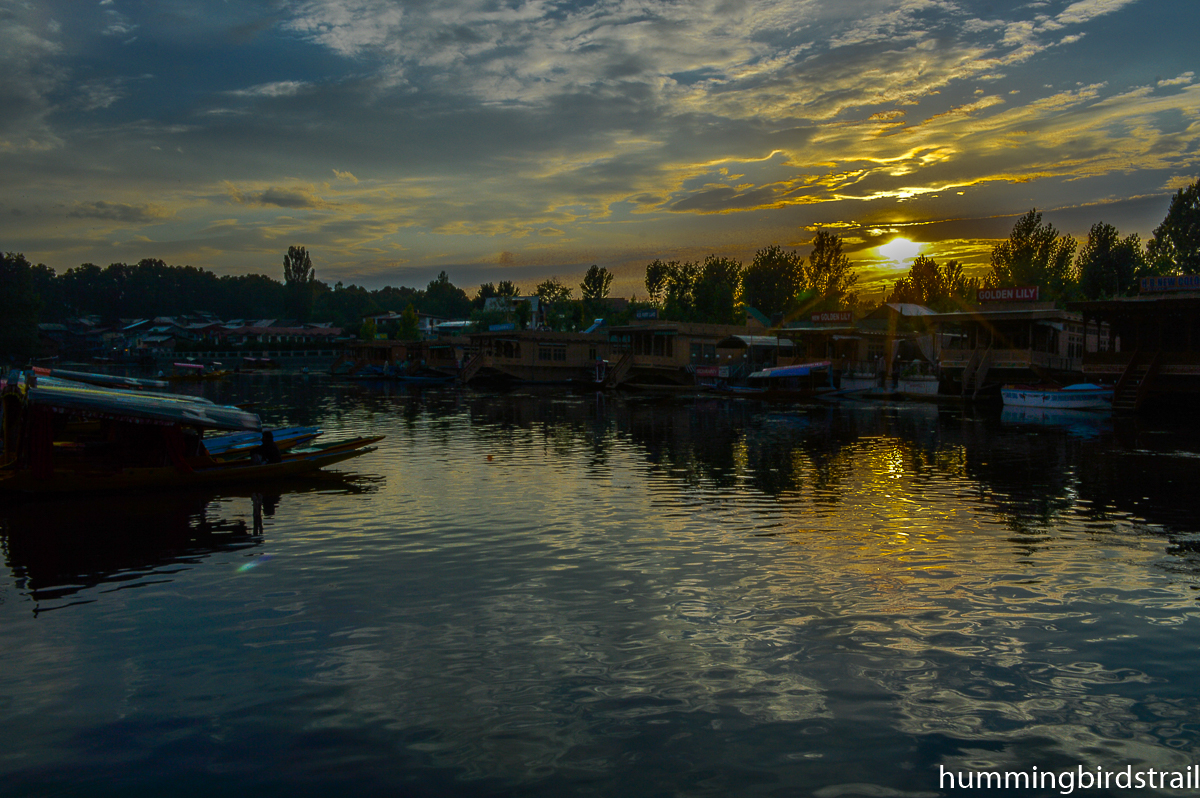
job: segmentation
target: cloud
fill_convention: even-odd
[[[138,224],[158,222],[170,218],[173,214],[158,206],[148,204],[134,205],[115,203],[105,201],[77,202],[68,213],[68,217],[81,218],[90,218],[117,221],[130,224]]]
[[[317,195],[315,188],[311,186],[296,186],[285,188],[273,186],[260,190],[245,191],[232,184],[226,183],[226,190],[230,198],[237,204],[267,206],[271,206],[289,209],[315,209],[329,207],[330,204]]]
[[[264,98],[291,97],[297,95],[309,85],[305,81],[287,80],[260,84],[243,89],[231,91],[227,94],[237,97],[250,98]]]

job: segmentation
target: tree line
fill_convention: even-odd
[[[38,322],[59,322],[79,316],[98,316],[106,326],[123,320],[207,311],[222,319],[326,320],[354,332],[367,314],[423,312],[445,318],[471,318],[484,322],[509,319],[511,313],[489,318],[484,306],[491,297],[521,297],[521,289],[509,280],[482,284],[472,297],[442,272],[423,289],[387,286],[377,290],[320,281],[306,248],[293,245],[283,259],[283,281],[261,274],[219,276],[201,268],[168,265],[157,258],[100,267],[89,262],[60,274],[15,252],[0,256],[0,295],[5,303],[0,318],[0,357],[28,358],[36,350]],[[1096,223],[1082,244],[1044,221],[1036,208],[1018,219],[1008,239],[992,247],[989,270],[981,279],[966,277],[962,263],[918,257],[887,295],[887,302],[915,302],[941,311],[972,305],[977,287],[1040,286],[1045,298],[1058,302],[1135,295],[1141,277],[1200,273],[1200,180],[1174,194],[1166,216],[1144,247],[1136,234],[1122,236],[1111,224]],[[655,260],[646,267],[645,282],[649,302],[663,319],[738,324],[749,306],[769,317],[795,318],[814,311],[856,309],[858,278],[838,236],[821,229],[808,256],[773,245],[758,250],[749,265],[712,254],[699,263]],[[613,276],[607,269],[593,265],[582,279],[578,302],[573,289],[554,276],[539,283],[533,291],[547,306],[547,321],[557,329],[579,328],[604,311]],[[516,302],[518,324],[527,322]]]

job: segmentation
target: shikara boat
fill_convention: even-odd
[[[203,438],[203,444],[210,457],[226,462],[245,457],[251,457],[254,452],[262,443],[262,436],[260,432],[244,432]],[[282,452],[309,444],[323,432],[318,427],[289,427],[272,430],[275,445]]]
[[[1001,391],[1004,407],[1012,407],[1049,408],[1067,410],[1104,410],[1112,408],[1113,388],[1087,383],[1082,383],[1063,387],[1052,385],[1004,385]]]
[[[165,377],[171,381],[179,381],[190,382],[225,379],[230,373],[221,367],[220,363],[204,364],[189,362],[174,362],[173,367],[173,372]]]
[[[368,437],[283,452],[275,463],[247,456],[230,459],[214,457],[204,448],[203,435],[209,431],[260,433],[260,417],[233,406],[222,406],[194,397],[109,390],[49,379],[10,378],[1,397],[3,448],[0,452],[0,492],[56,493],[170,488],[288,477],[308,472],[363,454],[382,437]]]
[[[816,361],[802,364],[770,368],[752,373],[747,379],[747,386],[730,390],[738,396],[772,402],[791,402],[808,401],[834,392],[830,373],[831,361]]]

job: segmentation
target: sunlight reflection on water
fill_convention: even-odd
[[[92,776],[108,772],[89,750],[142,763],[146,789],[185,774],[216,786],[232,771],[260,786],[309,780],[313,792],[344,780],[373,792],[408,783],[419,795],[480,779],[503,793],[753,794],[806,785],[810,792],[936,791],[935,767],[1182,766],[1195,750],[1195,653],[1177,641],[1196,617],[1197,572],[1189,549],[1167,553],[1169,542],[1199,530],[1157,526],[1135,512],[1104,468],[1124,450],[1109,437],[1006,430],[995,423],[927,407],[812,408],[782,413],[721,401],[658,405],[607,398],[439,393],[429,396],[316,383],[273,420],[316,418],[332,437],[386,433],[377,452],[346,464],[347,484],[280,495],[262,536],[185,542],[148,559],[51,565],[17,546],[32,520],[8,516],[10,584],[0,607],[12,686],[0,689],[0,709],[31,731],[21,756],[0,760],[19,786],[51,781],[62,763]],[[89,603],[31,617],[30,583],[65,584]],[[246,525],[249,500],[225,497],[207,503],[208,519]],[[249,738],[272,741],[254,757],[236,746]],[[81,749],[78,734],[122,740]],[[208,753],[180,757],[179,741]]]

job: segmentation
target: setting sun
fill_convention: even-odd
[[[924,245],[904,238],[896,238],[888,243],[877,248],[881,255],[899,264],[912,259],[921,253]]]

